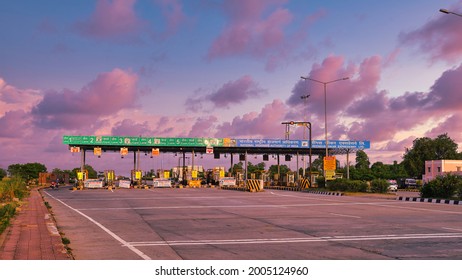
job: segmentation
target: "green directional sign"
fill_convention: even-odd
[[[72,145],[95,145],[118,146],[144,146],[167,147],[185,146],[194,147],[200,147],[223,146],[223,138],[175,138],[153,137],[144,137],[122,136],[73,136],[65,135],[63,138],[63,144]]]

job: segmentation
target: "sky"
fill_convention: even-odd
[[[440,7],[462,14],[462,1],[402,0],[379,1],[363,0],[348,1],[268,0],[197,1],[165,0],[60,0],[2,1],[0,14],[0,169],[16,163],[41,162],[49,168],[71,169],[80,165],[80,156],[72,155],[62,141],[62,135],[93,135],[178,137],[284,138],[284,121],[311,121],[313,138],[323,140],[326,114],[329,140],[370,140],[372,149],[366,150],[371,162],[400,163],[406,148],[411,148],[414,138],[435,137],[446,132],[462,148],[462,17],[439,12]],[[128,169],[133,165],[129,160],[121,160],[119,154],[105,155],[100,159],[87,154],[87,162],[99,170],[119,168]],[[142,168],[147,169],[176,165],[178,159],[169,154],[154,160],[143,160]],[[302,75],[325,83],[346,77],[350,79],[326,84],[326,105],[323,83],[302,79]],[[303,139],[303,130],[293,127],[290,139]],[[300,97],[308,94],[309,98],[303,101]]]

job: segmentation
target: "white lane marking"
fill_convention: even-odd
[[[334,213],[328,213],[331,215],[343,217],[356,218],[362,218],[359,216],[349,215]]]
[[[443,229],[457,231],[461,231],[462,233],[462,229],[457,228],[453,228],[443,227]]]
[[[197,197],[185,196],[181,196],[175,197],[177,196],[159,197],[128,197],[122,196],[124,197],[99,198],[74,198],[70,199],[73,201],[77,201],[81,200],[86,201],[110,201],[131,200],[161,200],[182,199],[216,199],[220,198],[220,199],[224,198],[229,199],[242,199],[242,197],[225,197],[221,196],[215,197]],[[71,200],[65,198],[62,200]],[[73,192],[75,191],[70,191]]]
[[[166,241],[156,241],[134,242],[129,242],[130,245],[138,247],[145,246],[186,246],[209,245],[227,245],[260,244],[269,244],[292,243],[324,242],[353,241],[365,241],[398,240],[410,239],[449,238],[462,238],[462,234],[457,233],[435,233],[433,234],[414,234],[392,235],[382,235],[360,236],[343,236],[339,237],[335,236],[315,237],[299,238],[281,238],[259,239],[239,239],[217,240],[188,240]]]
[[[127,210],[131,209],[136,210],[165,209],[197,209],[220,208],[275,208],[298,207],[305,207],[328,206],[334,206],[363,205],[373,205],[377,204],[380,206],[386,202],[376,203],[363,203],[359,202],[357,203],[329,203],[307,204],[282,204],[278,205],[272,204],[243,205],[196,205],[174,206],[163,206],[141,207],[126,207],[104,208],[79,208],[79,210],[92,211],[115,210]],[[387,202],[388,203],[397,203],[395,202]]]
[[[84,217],[99,227],[108,234],[119,242],[124,246],[128,248],[143,259],[146,260],[151,260],[151,258],[133,246],[131,245],[123,239],[98,222],[87,215],[76,209],[65,203],[59,199],[56,198],[47,192],[45,192],[46,194],[62,204],[72,210]]]
[[[405,209],[417,211],[422,211],[433,212],[442,213],[457,214],[462,215],[462,211],[452,211],[444,210],[430,209],[419,207],[416,206],[421,206],[417,203],[412,205],[415,207],[398,206],[399,204],[400,203],[396,203],[396,205],[385,205],[384,203],[380,203],[375,206],[382,207],[387,207],[392,208]],[[436,207],[437,206],[442,205],[440,204],[432,204],[424,203],[421,205],[431,205]],[[401,201],[396,201],[399,202],[403,202]]]

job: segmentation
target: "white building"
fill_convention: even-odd
[[[426,183],[434,179],[438,176],[443,176],[449,173],[453,174],[462,175],[462,160],[431,160],[429,161],[425,161],[425,173],[423,176],[423,183]]]

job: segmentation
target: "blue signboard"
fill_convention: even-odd
[[[362,141],[340,140],[329,140],[328,143],[328,148],[337,149],[370,149],[370,141]],[[325,143],[327,142],[324,140],[312,140],[312,148],[324,148],[326,147]]]
[[[235,139],[236,147],[247,147],[251,148],[255,147],[262,148],[309,148],[309,140],[293,140],[271,139]],[[328,148],[337,149],[370,149],[370,141],[361,141],[339,140],[330,140],[328,143]],[[312,140],[312,148],[326,148],[325,140]]]
[[[114,136],[73,136],[65,135],[63,138],[63,144],[74,145],[95,145],[118,146],[134,146],[157,147],[179,147],[183,146],[192,147],[226,147],[271,148],[309,148],[309,140],[303,140],[267,139],[244,139],[222,138],[173,138],[151,137]],[[328,143],[328,148],[335,149],[370,149],[370,141],[331,140]],[[326,148],[325,140],[312,140],[312,148]]]
[[[271,139],[235,139],[236,147],[254,147],[281,148],[302,148],[302,140],[293,140]],[[309,146],[308,141],[304,141],[307,148]]]

